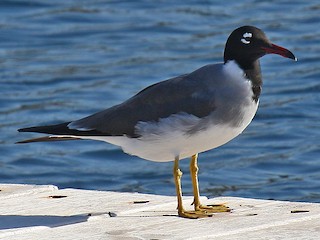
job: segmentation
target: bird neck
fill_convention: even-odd
[[[257,102],[261,93],[262,87],[263,82],[262,79],[260,64],[259,60],[256,60],[250,63],[238,63],[239,65],[243,70],[245,74],[245,77],[251,81],[252,85],[253,96],[253,100]]]

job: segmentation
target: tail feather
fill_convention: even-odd
[[[18,129],[19,132],[35,132],[48,134],[61,135],[71,135],[73,134],[72,130],[68,128],[68,124],[71,122],[68,122],[64,123],[55,125],[43,126],[30,127],[26,128]]]
[[[57,141],[74,140],[81,140],[81,138],[65,136],[46,136],[44,137],[34,138],[21,141],[16,142],[16,144],[21,144],[35,142],[40,142]]]
[[[19,132],[33,132],[40,133],[49,134],[57,136],[80,136],[78,137],[85,136],[102,136],[106,135],[105,133],[95,130],[86,130],[88,131],[73,129],[69,128],[68,126],[71,122],[66,122],[64,123],[55,125],[41,126],[30,127],[26,128],[18,129]]]
[[[18,129],[19,132],[34,132],[48,134],[53,134],[53,136],[48,136],[36,138],[29,139],[17,142],[19,144],[23,143],[40,142],[56,141],[73,140],[77,140],[82,139],[77,137],[69,136],[67,135],[74,135],[75,131],[68,128],[68,124],[71,122],[67,122],[62,124],[43,126],[30,127],[26,128]]]

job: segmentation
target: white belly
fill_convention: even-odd
[[[243,116],[241,122],[238,126],[233,126],[229,124],[223,124],[205,123],[208,125],[204,129],[194,132],[191,134],[186,134],[186,129],[190,129],[196,125],[202,123],[202,120],[192,115],[182,114],[176,114],[171,116],[156,123],[150,122],[137,124],[137,129],[142,133],[140,138],[130,138],[125,136],[99,137],[86,137],[91,139],[104,141],[122,147],[123,151],[129,154],[137,156],[144,159],[161,162],[172,161],[177,157],[181,159],[189,157],[197,153],[200,153],[223,145],[237,136],[246,128],[253,118],[256,112],[258,104],[253,101],[247,108],[243,109],[245,114]]]

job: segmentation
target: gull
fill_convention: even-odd
[[[223,204],[212,206],[201,205],[198,181],[198,154],[218,147],[225,144],[243,132],[253,119],[258,107],[262,84],[262,79],[259,58],[267,54],[277,54],[289,59],[297,60],[293,53],[286,49],[270,42],[263,31],[253,26],[243,26],[234,30],[227,39],[224,52],[224,61],[220,63],[210,64],[189,73],[156,83],[146,88],[122,103],[81,119],[48,126],[39,126],[19,129],[18,132],[34,132],[48,134],[47,136],[18,142],[23,143],[46,141],[89,139],[107,142],[121,147],[124,152],[148,160],[159,162],[174,161],[173,173],[178,205],[178,213],[179,217],[192,218],[208,217],[217,212],[227,212],[231,209]],[[179,160],[191,157],[190,168],[194,197],[194,211],[186,210],[183,206],[181,183],[182,172],[179,167]]]

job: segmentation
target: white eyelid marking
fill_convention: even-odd
[[[245,44],[249,44],[251,42],[249,41],[248,41],[243,38],[242,37],[241,42]]]
[[[245,44],[249,44],[251,42],[245,39],[246,38],[251,38],[252,37],[252,33],[249,33],[247,32],[243,34],[243,39],[242,37],[241,42]]]
[[[243,34],[243,38],[251,38],[252,37],[252,33],[249,33],[247,32]]]

